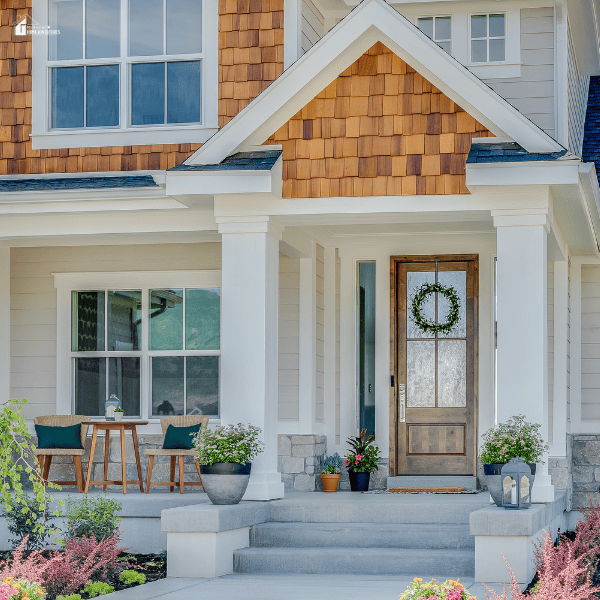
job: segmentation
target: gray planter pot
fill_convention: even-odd
[[[502,507],[503,492],[502,485],[501,470],[505,463],[495,463],[493,464],[483,464],[485,478],[488,489],[493,500],[497,506]],[[532,487],[535,477],[536,467],[536,463],[527,463],[531,470],[532,475],[530,483]]]
[[[200,469],[204,488],[211,502],[216,505],[227,505],[236,504],[240,502],[247,488],[250,476],[251,467],[251,463],[242,464],[236,463],[216,463],[212,465],[200,465]]]

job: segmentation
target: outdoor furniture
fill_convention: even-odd
[[[81,441],[82,449],[72,448],[35,448],[34,453],[37,458],[40,470],[45,481],[48,481],[49,473],[53,456],[72,456],[75,468],[76,481],[51,481],[60,485],[77,486],[79,492],[83,492],[83,472],[81,458],[85,451],[85,444],[90,418],[82,415],[47,415],[34,418],[34,425],[48,426],[53,427],[66,427],[81,424]]]
[[[90,485],[102,485],[105,492],[108,485],[122,485],[123,494],[126,494],[126,488],[127,484],[139,484],[141,492],[144,492],[138,443],[136,429],[136,425],[147,425],[148,421],[90,421],[89,424],[93,426],[92,440],[86,481],[84,490],[86,494]],[[120,431],[121,454],[122,480],[108,480],[108,467],[110,443],[110,431]],[[100,481],[92,481],[91,477],[93,465],[93,461],[98,433],[99,430],[105,430],[104,469],[104,479]],[[126,474],[125,439],[125,430],[131,431],[138,475],[138,480],[133,480],[127,481]]]
[[[150,486],[170,486],[170,492],[174,491],[175,486],[179,486],[181,495],[184,493],[184,458],[187,456],[195,457],[195,450],[171,449],[156,448],[144,450],[144,454],[149,456],[146,485],[146,493],[149,493]],[[194,425],[201,424],[201,429],[208,426],[209,417],[205,415],[181,415],[161,418],[161,426],[164,436],[170,424],[176,427],[188,427]],[[152,482],[151,479],[155,456],[170,456],[170,482]],[[195,462],[196,468],[201,481],[197,482],[187,482],[187,485],[194,486],[202,485],[199,464]],[[179,459],[179,482],[175,481],[175,470],[177,456]]]

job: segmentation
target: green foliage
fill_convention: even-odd
[[[146,578],[145,574],[139,572],[134,570],[123,570],[119,576],[119,580],[126,585],[130,585],[135,583],[142,584],[146,583]]]
[[[3,513],[7,521],[7,525],[10,533],[17,537],[9,540],[13,545],[13,549],[17,547],[27,536],[26,550],[37,550],[45,547],[47,538],[56,531],[55,527],[49,526],[49,522],[55,517],[48,514],[48,503],[46,502],[41,506],[36,496],[24,494],[20,503],[14,503]]]
[[[111,585],[101,581],[97,581],[90,584],[83,588],[83,592],[87,594],[91,598],[112,593],[116,589]]]
[[[340,474],[343,467],[343,463],[341,458],[337,452],[333,455],[325,458],[322,464],[321,474]]]
[[[82,598],[80,594],[71,594],[66,596],[60,595],[55,599],[57,600],[82,600]]]
[[[372,472],[377,470],[380,459],[380,451],[378,447],[373,444],[375,437],[374,435],[366,436],[366,429],[362,429],[359,436],[353,436],[347,439],[347,443],[350,445],[351,449],[344,462],[349,471],[360,472]]]
[[[116,500],[103,495],[89,496],[85,494],[74,500],[69,496],[66,527],[66,538],[90,536],[92,532],[98,541],[110,537],[115,534],[120,523],[120,517],[118,513],[122,510],[122,504]]]
[[[517,415],[510,418],[506,423],[500,424],[484,433],[482,437],[484,442],[480,449],[480,458],[483,464],[508,463],[512,457],[521,457],[526,463],[533,463],[542,462],[543,455],[550,447],[544,443],[539,431],[541,425],[527,422],[523,415]]]
[[[411,309],[411,315],[413,320],[419,329],[424,332],[439,333],[449,333],[454,325],[458,322],[460,303],[458,295],[455,289],[451,286],[444,286],[438,282],[431,284],[424,283],[416,292],[412,300]],[[439,323],[425,319],[421,312],[421,307],[426,298],[433,293],[439,293],[446,297],[450,304],[450,310],[446,317],[446,323]]]
[[[264,444],[258,439],[261,429],[248,424],[247,428],[241,423],[227,427],[223,426],[218,426],[213,430],[202,428],[194,438],[194,443],[197,453],[197,459],[201,465],[211,465],[217,463],[237,463],[244,464],[250,462],[258,454],[264,451]]]
[[[18,400],[12,399],[0,405],[0,501],[7,513],[14,513],[18,507],[24,508],[26,514],[30,509],[30,505],[23,487],[23,479],[29,480],[33,487],[33,495],[42,518],[38,519],[35,523],[31,522],[32,512],[26,520],[26,525],[32,525],[33,529],[41,534],[45,528],[44,518],[47,514],[47,505],[53,498],[46,493],[47,486],[42,477],[33,453],[34,448],[22,412],[22,406],[28,402],[24,399]],[[48,487],[62,489],[54,484],[48,484]]]

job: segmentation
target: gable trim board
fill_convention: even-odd
[[[225,157],[250,145],[258,145],[264,142],[363,54],[379,41],[498,137],[513,139],[530,152],[556,152],[564,149],[560,145],[449,55],[383,0],[365,0],[262,93],[186,161],[190,165],[220,163]]]

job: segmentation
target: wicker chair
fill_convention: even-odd
[[[157,448],[144,450],[144,454],[149,456],[146,485],[145,493],[149,493],[150,486],[169,486],[172,493],[175,487],[179,485],[180,493],[184,494],[184,458],[187,456],[195,457],[195,450],[167,449]],[[187,427],[200,424],[203,429],[208,426],[209,417],[205,415],[182,415],[161,418],[161,425],[164,436],[170,424],[176,427]],[[170,481],[166,482],[152,482],[151,479],[155,456],[170,456]],[[199,464],[195,462],[196,468],[201,481],[197,482],[187,482],[187,485],[196,486],[202,486]],[[176,458],[179,458],[179,482],[175,481]]]
[[[43,479],[47,482],[53,456],[73,456],[73,459],[75,467],[76,481],[53,481],[53,483],[70,486],[77,486],[79,492],[83,492],[84,481],[81,457],[85,454],[83,449],[57,449],[53,448],[43,449],[35,448],[34,452],[37,457],[39,466]],[[34,418],[34,424],[46,426],[59,426],[63,427],[75,425],[81,423],[81,441],[84,449],[89,425],[85,422],[90,421],[90,417],[79,415],[48,415]]]

